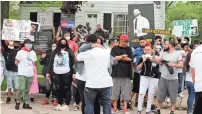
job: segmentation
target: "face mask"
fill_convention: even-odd
[[[161,50],[162,49],[158,48],[155,50],[159,53]]]
[[[60,44],[62,45],[59,47],[64,48],[66,47],[66,44]]]
[[[69,36],[64,39],[69,40],[70,40],[70,37]]]
[[[14,46],[15,49],[19,49],[19,46]]]
[[[28,48],[31,49],[32,49],[32,44],[28,44]]]
[[[54,51],[56,48],[57,47],[52,47],[52,51]]]
[[[164,51],[169,51],[169,46],[168,48],[164,48]]]
[[[32,44],[27,44],[27,48],[30,49],[32,49]]]

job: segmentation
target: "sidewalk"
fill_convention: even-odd
[[[187,98],[188,94],[187,96],[187,90],[185,90],[184,93],[184,98],[182,98],[182,99],[178,97],[176,106],[176,110],[186,110],[187,104]],[[43,98],[44,100],[45,96],[44,94],[36,94],[35,96],[34,94],[35,101],[36,103],[40,103],[42,100]],[[168,103],[164,102],[163,105],[164,106],[161,108],[166,109],[170,110],[170,103]],[[4,99],[6,99],[7,95],[6,97],[6,92],[2,92],[1,95],[3,96],[0,96]],[[134,104],[135,99],[135,96],[132,101],[133,103]],[[154,104],[156,104],[156,98],[154,101]],[[135,106],[133,104],[133,107]],[[13,95],[12,97],[14,97]]]

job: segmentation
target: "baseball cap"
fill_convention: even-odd
[[[30,39],[25,39],[23,43],[24,44],[31,44],[32,43]]]
[[[120,36],[120,40],[129,40],[128,35],[123,34]]]

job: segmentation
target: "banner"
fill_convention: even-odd
[[[63,32],[65,31],[72,32],[70,30],[75,27],[75,15],[73,14],[61,14],[61,19],[60,26]]]
[[[191,19],[193,20],[189,19],[191,20],[178,20],[173,22],[173,28],[172,33],[176,36],[180,37],[189,36],[197,36],[199,35],[198,30],[198,24],[197,19]]]
[[[171,35],[172,31],[168,30],[164,30],[156,29],[143,29],[142,31],[145,33],[158,34]]]
[[[137,46],[139,39],[139,37],[142,37],[148,40],[148,41],[152,41],[153,37],[154,39],[154,34],[152,33],[145,33],[141,30],[146,29],[155,29],[154,26],[154,4],[129,4],[128,7],[128,23],[131,23],[127,26],[129,26],[129,30],[130,46],[135,47]]]
[[[41,27],[45,28],[43,27],[49,27],[46,29],[51,28],[52,30],[53,25],[53,21],[54,13],[50,11],[41,11],[37,12],[37,22],[41,24]]]

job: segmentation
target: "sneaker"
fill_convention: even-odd
[[[74,111],[78,111],[79,110],[79,106],[74,106]]]
[[[141,114],[141,111],[138,111],[137,114]]]
[[[20,103],[16,103],[15,108],[17,110],[19,110]]]
[[[45,105],[49,104],[49,101],[46,99],[42,101],[41,105]]]
[[[179,93],[179,97],[184,98],[184,97],[183,93]]]
[[[171,111],[170,114],[174,114],[174,111]]]
[[[53,109],[56,111],[61,111],[61,107],[63,107],[59,104]]]
[[[63,105],[61,108],[62,111],[67,110],[65,111],[69,111],[69,106],[67,105]]]
[[[4,103],[1,99],[0,102],[0,104],[3,104]]]
[[[128,108],[129,110],[133,110],[132,104],[131,100],[128,104]]]
[[[135,102],[135,107],[137,107],[138,106],[138,102]]]
[[[9,104],[11,100],[11,98],[9,97],[7,97],[6,104]]]
[[[148,112],[145,113],[148,114],[152,114],[154,113]]]
[[[32,108],[29,104],[25,103],[23,105],[24,110],[25,109],[32,109]]]
[[[34,102],[34,98],[30,98],[30,101],[33,102]]]
[[[151,110],[151,111],[155,112],[156,110],[156,106],[153,104],[152,103]]]
[[[156,114],[161,114],[160,109],[159,111],[158,109]]]
[[[167,98],[167,103],[170,103],[170,98]]]
[[[53,101],[53,106],[57,106],[58,104],[58,102],[55,98]]]
[[[126,110],[125,108],[124,113],[125,114],[130,114],[127,108]]]
[[[116,114],[120,111],[118,110],[112,109],[111,113],[114,114]]]

